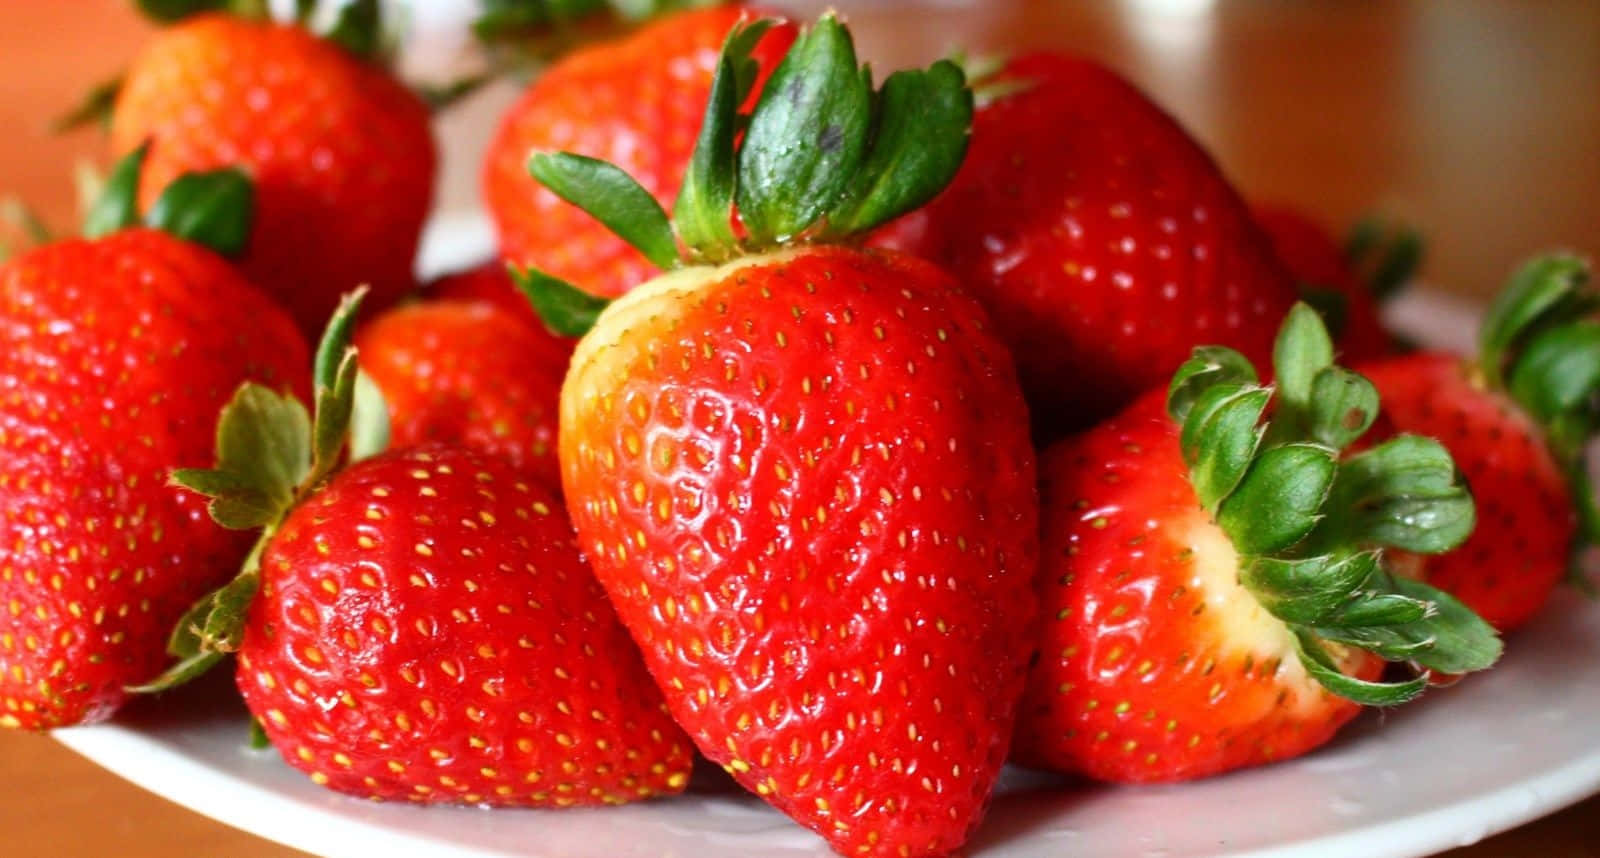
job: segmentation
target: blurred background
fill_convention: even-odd
[[[945,0],[936,3],[899,0],[775,1],[802,14],[835,5],[856,23],[862,51],[881,68],[926,62],[962,45],[974,50],[1059,48],[1098,57],[1140,84],[1206,144],[1247,197],[1296,204],[1338,229],[1372,208],[1401,216],[1422,229],[1430,244],[1424,278],[1437,287],[1480,297],[1489,294],[1516,261],[1540,248],[1563,247],[1600,254],[1600,2],[1593,0],[1398,2],[1319,0]],[[58,226],[77,221],[70,174],[75,161],[97,157],[100,144],[93,130],[52,137],[47,125],[91,86],[117,73],[149,30],[126,0],[12,1],[0,26],[0,51],[9,69],[0,87],[0,194],[20,194]],[[475,0],[401,0],[409,25],[406,72],[439,81],[472,66],[465,27]],[[440,118],[446,157],[439,204],[445,209],[470,209],[476,202],[477,154],[515,87],[507,83],[480,94]]]
[[[974,50],[1057,48],[1099,57],[1145,88],[1210,149],[1247,197],[1295,204],[1339,229],[1372,208],[1403,217],[1422,229],[1430,242],[1424,278],[1436,287],[1479,298],[1491,292],[1516,261],[1536,250],[1560,246],[1600,256],[1600,1],[1414,0],[1407,2],[1316,0],[987,0],[928,2],[775,0],[774,4],[809,14],[833,4],[854,21],[863,52],[881,68],[928,61],[962,45]],[[0,24],[0,192],[25,198],[58,228],[78,222],[71,173],[79,161],[98,162],[102,144],[93,130],[53,137],[48,125],[90,87],[116,74],[150,31],[127,0],[5,1]],[[283,856],[293,854],[175,807],[118,780],[45,739],[0,731],[0,772],[11,796],[0,804],[0,855]],[[516,87],[504,83],[440,118],[446,157],[439,202],[444,209],[469,210],[475,205],[478,151]],[[463,34],[473,0],[409,0],[408,74],[444,80],[473,62]],[[1598,799],[1461,852],[1457,858],[1524,855],[1592,858]]]

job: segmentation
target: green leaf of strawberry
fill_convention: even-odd
[[[667,215],[652,195],[621,169],[605,161],[569,153],[537,153],[529,159],[529,172],[540,182],[560,197],[580,206],[637,249],[660,268],[669,269],[678,266],[678,250]]]
[[[166,187],[145,215],[145,224],[189,241],[206,246],[224,255],[234,255],[242,250],[249,236],[254,204],[253,186],[249,178],[238,168],[224,168],[218,170],[182,175]]]
[[[150,145],[146,143],[130,152],[118,161],[107,178],[100,196],[87,212],[82,230],[83,235],[87,238],[97,238],[138,223],[137,193],[142,166]]]

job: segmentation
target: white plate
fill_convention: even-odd
[[[1364,715],[1331,745],[1301,759],[1193,784],[1113,789],[1011,770],[969,853],[975,858],[1251,856],[1281,858],[1338,855],[1410,858],[1473,842],[1600,792],[1600,608],[1564,591],[1533,626],[1511,640],[1503,665],[1396,711]],[[315,786],[274,754],[245,748],[247,716],[221,675],[166,700],[140,702],[112,724],[56,731],[57,740],[123,777],[206,816],[302,850],[329,856],[652,858],[822,858],[831,854],[821,840],[716,776],[698,779],[684,797],[612,808],[550,811],[420,808],[347,798]],[[1470,348],[1475,311],[1460,302],[1420,292],[1393,307],[1396,326],[1430,345]],[[486,257],[492,236],[480,217],[456,216],[436,222],[424,250],[423,269],[435,273]]]

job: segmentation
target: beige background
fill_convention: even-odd
[[[1411,219],[1431,237],[1427,279],[1444,288],[1485,296],[1517,260],[1541,247],[1562,246],[1600,253],[1600,1],[1524,3],[1459,0],[1428,2],[1129,0],[1114,4],[1069,0],[980,1],[973,10],[854,11],[865,51],[885,64],[931,57],[959,41],[978,46],[1062,47],[1102,57],[1148,88],[1206,143],[1248,195],[1295,202],[1339,225],[1377,204]],[[22,195],[59,226],[76,222],[70,176],[75,160],[98,156],[99,140],[91,133],[54,139],[44,126],[87,86],[116,72],[147,31],[124,0],[6,1],[0,4],[0,130],[0,192]],[[9,856],[283,856],[295,854],[205,819],[119,781],[44,738],[0,731],[0,853]],[[1452,857],[1600,858],[1600,798],[1456,853]]]

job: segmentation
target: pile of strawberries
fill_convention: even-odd
[[[109,105],[115,169],[80,238],[45,244],[0,266],[0,725],[37,730],[106,719],[132,694],[164,690],[233,656],[239,689],[269,742],[316,783],[370,798],[531,808],[620,803],[682,792],[699,754],[848,856],[949,856],[972,835],[1005,762],[1119,782],[1181,781],[1291,757],[1320,746],[1365,706],[1392,706],[1499,658],[1502,633],[1529,622],[1599,525],[1582,451],[1600,416],[1600,299],[1579,259],[1542,256],[1518,270],[1486,318],[1477,359],[1405,350],[1380,328],[1371,287],[1403,281],[1414,245],[1361,232],[1348,253],[1295,213],[1250,209],[1186,132],[1113,72],[1077,58],[1035,53],[981,69],[945,61],[874,80],[834,16],[803,25],[732,5],[671,13],[552,63],[505,116],[482,172],[504,259],[418,288],[409,273],[436,166],[426,106],[384,68],[375,2],[352,3],[329,32],[265,20],[198,0],[147,4],[172,20],[138,57]]]

